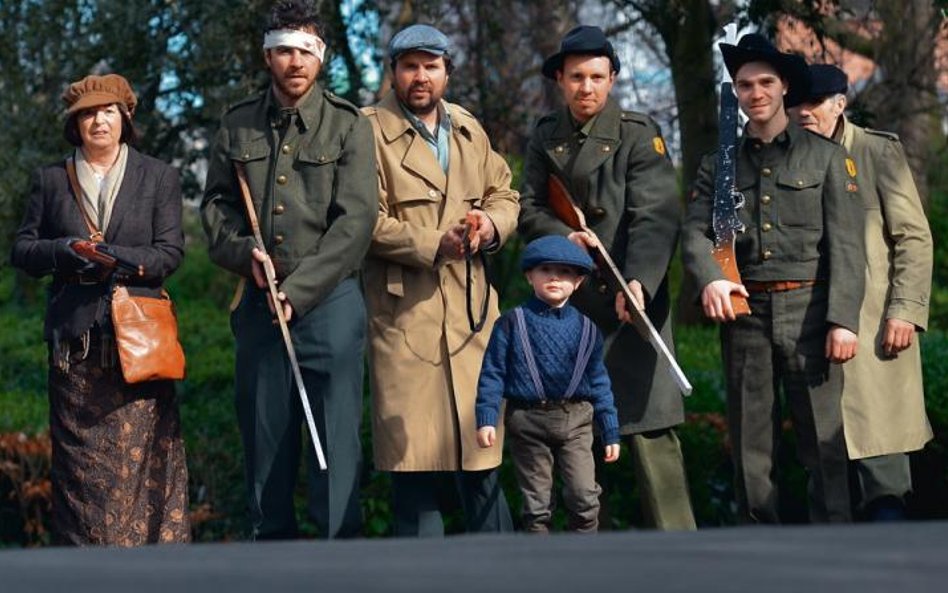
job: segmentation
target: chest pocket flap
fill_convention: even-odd
[[[822,184],[823,178],[822,174],[814,174],[813,172],[797,170],[788,170],[779,173],[776,182],[778,186],[785,189],[802,190],[810,189],[818,187]]]
[[[248,141],[240,142],[232,145],[229,156],[231,160],[239,162],[248,162],[265,159],[270,155],[270,148],[266,138],[262,137],[257,139]]]
[[[779,220],[781,224],[790,227],[800,227],[818,229],[822,227],[822,193],[823,175],[811,171],[793,170],[778,172],[776,183],[778,190],[776,203]]]
[[[341,158],[342,152],[339,147],[313,146],[308,146],[300,150],[298,157],[298,161],[310,165],[321,165],[334,164]]]

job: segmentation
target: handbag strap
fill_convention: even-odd
[[[81,198],[82,194],[78,179],[74,159],[67,158],[65,163],[68,178],[79,210],[90,232],[89,240],[95,243],[103,242],[103,234],[88,214],[82,203]]]

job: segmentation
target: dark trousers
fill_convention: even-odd
[[[902,453],[870,457],[851,461],[854,478],[853,484],[854,488],[853,497],[856,508],[860,510],[864,510],[875,501],[888,497],[904,502],[904,498],[912,489],[910,462],[908,454]]]
[[[842,381],[841,367],[828,362],[825,356],[827,293],[825,284],[790,291],[752,294],[750,300],[752,313],[722,327],[722,347],[728,386],[728,418],[735,470],[735,488],[738,502],[746,520],[761,523],[779,523],[776,457],[781,435],[782,414],[779,394],[782,387],[797,439],[797,453],[808,474],[809,518],[814,522],[842,522],[851,520],[847,468],[848,460],[843,436],[840,405]]]
[[[568,529],[579,532],[594,532],[598,531],[599,497],[601,490],[595,479],[595,463],[593,451],[593,405],[586,401],[569,401],[538,408],[524,408],[508,400],[505,419],[508,448],[523,498],[521,513],[524,531],[544,534],[549,531],[555,503],[553,492],[555,466],[563,483],[563,501],[568,517]]]
[[[300,452],[305,449],[308,486],[308,512],[324,538],[355,536],[362,532],[358,490],[362,456],[359,429],[362,415],[363,369],[366,320],[363,296],[356,279],[348,279],[339,284],[320,305],[301,318],[294,317],[290,327],[308,398],[326,457],[328,471],[318,470],[298,391],[278,325],[274,324],[263,291],[249,287],[231,320],[236,340],[236,409],[243,442],[251,522],[255,539],[281,539],[297,537],[297,526],[293,495],[299,470]]]
[[[493,533],[514,531],[508,506],[498,479],[497,468],[480,471],[455,471],[391,472],[394,522],[394,534],[398,537],[443,537],[444,525],[441,510],[441,502],[447,489],[454,488],[459,497],[464,514],[466,531],[470,533]]]

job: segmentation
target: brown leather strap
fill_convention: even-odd
[[[815,280],[805,280],[801,281],[773,281],[759,282],[749,281],[744,283],[745,288],[751,293],[763,293],[784,292],[814,286],[819,281]]]
[[[79,209],[90,232],[89,240],[95,243],[103,242],[103,234],[89,216],[81,201],[81,189],[78,180],[74,160],[70,158],[66,158],[66,165],[67,175]]]

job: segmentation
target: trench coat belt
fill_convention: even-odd
[[[804,280],[800,281],[768,281],[762,282],[748,281],[743,283],[748,292],[753,293],[763,293],[784,292],[813,286],[820,282],[817,280]]]

